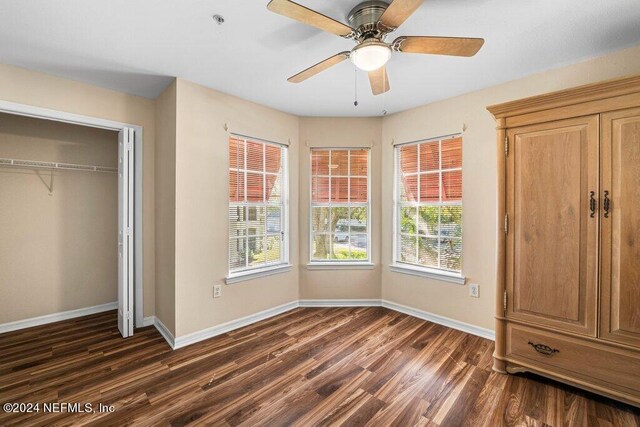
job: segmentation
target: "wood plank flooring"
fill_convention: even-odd
[[[59,402],[113,405],[113,412],[67,413],[46,412],[30,413],[0,413],[0,425],[208,425],[277,426],[281,425],[412,426],[487,426],[510,425],[640,426],[640,410],[535,376],[498,375],[490,371],[493,342],[383,308],[302,308],[173,352],[153,327],[138,329],[132,338],[121,339],[116,328],[116,312],[110,312],[0,335],[0,403]]]

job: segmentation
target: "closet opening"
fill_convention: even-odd
[[[114,317],[100,316],[100,327],[109,328],[116,322],[122,337],[133,335],[135,319],[137,326],[142,326],[142,299],[140,229],[139,205],[141,185],[136,185],[141,175],[135,156],[141,148],[141,129],[116,123],[24,106],[15,111],[3,107],[0,100],[0,237],[0,333],[96,313],[114,311]]]

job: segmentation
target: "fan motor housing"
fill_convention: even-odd
[[[350,11],[347,17],[347,20],[352,28],[356,29],[356,38],[361,41],[372,37],[376,38],[380,38],[384,35],[377,26],[377,23],[380,17],[388,7],[389,3],[379,0],[369,0],[359,4]]]

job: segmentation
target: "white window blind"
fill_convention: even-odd
[[[394,262],[400,264],[405,264],[460,273],[462,265],[462,137],[459,135],[442,139],[428,140],[396,146],[395,150],[396,168],[396,213]]]
[[[229,270],[231,274],[247,270],[262,268],[286,263],[288,258],[287,249],[286,221],[287,171],[287,150],[284,146],[232,135],[229,140]]]
[[[370,220],[369,169],[370,149],[311,149],[311,249],[311,262],[370,262]]]

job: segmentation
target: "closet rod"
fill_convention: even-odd
[[[0,158],[0,166],[9,166],[33,168],[61,169],[66,170],[73,170],[95,172],[117,173],[119,169],[111,167],[88,165],[83,165],[66,163],[50,162],[27,160]]]

